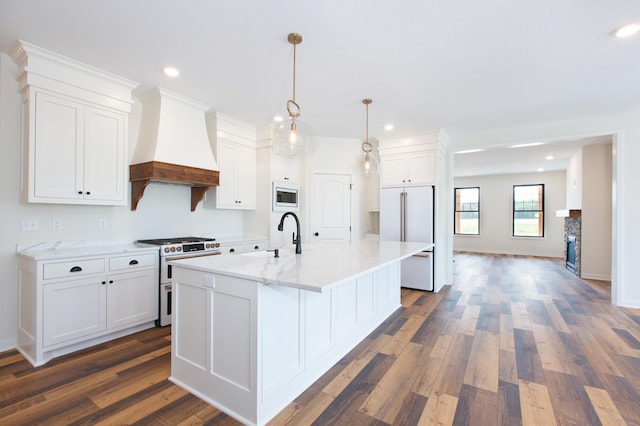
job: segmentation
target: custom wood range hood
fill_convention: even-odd
[[[135,210],[149,183],[158,183],[191,187],[191,211],[195,211],[198,203],[203,199],[206,192],[210,187],[219,185],[219,170],[212,150],[207,131],[205,113],[211,107],[161,88],[155,88],[138,96],[142,104],[142,111],[140,132],[130,170],[131,192],[131,210]]]
[[[148,184],[152,182],[187,186],[191,187],[191,211],[195,211],[198,203],[203,199],[206,192],[210,187],[219,185],[219,172],[192,167],[155,161],[151,161],[145,163],[130,165],[131,197],[131,210],[136,210],[138,202],[140,201]]]

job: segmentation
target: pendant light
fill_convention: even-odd
[[[359,163],[359,167],[361,172],[366,175],[378,174],[379,170],[379,163],[377,159],[373,153],[373,146],[369,140],[368,133],[368,126],[369,128],[368,119],[368,115],[369,105],[373,102],[371,98],[362,99],[362,103],[366,105],[366,134],[365,139],[362,144],[361,148],[364,154],[362,159]]]
[[[299,105],[296,101],[296,46],[302,42],[302,36],[297,33],[290,33],[288,36],[288,42],[293,45],[293,94],[292,98],[288,100],[286,106],[288,115],[279,126],[275,139],[274,150],[279,153],[284,155],[295,156],[303,155],[313,150],[311,138],[306,125],[299,120],[301,110]]]

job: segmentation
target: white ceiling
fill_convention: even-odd
[[[292,93],[292,47],[287,41],[288,32],[301,32],[304,41],[297,48],[297,97],[303,119],[316,135],[363,138],[365,130],[363,97],[374,98],[369,110],[369,136],[376,138],[413,134],[444,127],[451,133],[591,115],[637,107],[640,94],[640,37],[622,40],[611,37],[611,30],[625,23],[640,20],[639,0],[547,0],[525,1],[501,0],[397,0],[301,0],[241,1],[203,0],[0,0],[0,51],[10,52],[19,39],[136,81],[144,87],[161,86],[206,103],[220,111],[252,123],[267,124],[275,114],[285,114],[285,105]],[[168,63],[181,69],[181,76],[175,80],[165,77],[160,70]],[[392,133],[385,133],[382,127],[387,121],[396,125]]]
[[[485,175],[490,174],[520,173],[529,172],[566,170],[569,160],[582,146],[611,143],[612,136],[598,136],[544,142],[540,145],[516,147],[494,147],[488,146],[480,152],[454,154],[454,173],[456,177]]]

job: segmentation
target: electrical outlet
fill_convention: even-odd
[[[107,229],[107,219],[103,218],[102,218],[100,219],[99,220],[99,228],[102,229]]]
[[[62,228],[62,220],[58,218],[54,218],[53,220],[52,218],[52,229],[55,230],[61,230]]]
[[[37,219],[31,218],[23,218],[22,221],[21,226],[21,230],[24,231],[35,231],[39,230],[39,224]]]
[[[215,276],[205,275],[203,277],[203,286],[209,288],[215,288]]]

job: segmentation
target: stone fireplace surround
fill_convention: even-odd
[[[568,236],[571,235],[575,237],[575,269],[574,273],[579,277],[581,276],[581,216],[578,212],[577,214],[573,214],[565,218],[564,227],[564,257],[567,261],[567,248]]]

